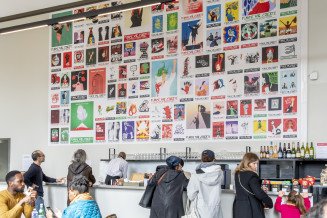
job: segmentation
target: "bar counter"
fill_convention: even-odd
[[[129,218],[133,217],[138,218],[148,218],[151,210],[140,207],[138,204],[144,192],[145,187],[117,186],[98,185],[94,185],[94,187],[90,188],[90,193],[95,199],[99,205],[102,216],[105,217],[114,213],[120,218]],[[67,191],[66,184],[49,184],[44,185],[44,195],[45,205],[53,208],[57,208],[63,211],[66,207],[67,195]],[[224,218],[232,218],[232,208],[235,195],[234,190],[222,189],[221,201]],[[266,218],[276,218],[280,217],[279,213],[272,209],[265,211]],[[277,192],[269,192],[268,194],[272,199],[275,204],[277,196]],[[7,187],[6,183],[0,182],[0,190],[6,189]],[[184,195],[184,201],[186,198],[186,192]],[[312,206],[312,197],[310,197],[311,204]]]

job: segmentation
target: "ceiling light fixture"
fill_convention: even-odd
[[[114,13],[122,12],[135,9],[141,8],[148,7],[164,3],[172,2],[172,0],[142,0],[134,2],[115,6],[107,8],[104,8],[87,12],[60,17],[30,23],[14,26],[9,27],[0,29],[0,35],[24,31],[27,30],[35,29],[47,26],[51,26],[55,24],[75,21],[98,16],[102,16]]]

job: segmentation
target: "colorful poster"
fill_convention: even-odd
[[[135,125],[134,121],[123,121],[122,124],[122,140],[125,141],[130,141],[135,139],[135,128],[134,123]]]
[[[258,24],[257,22],[253,22],[253,23],[242,24],[241,27],[241,40],[243,41],[257,39],[258,37]]]
[[[270,12],[274,11],[276,8],[276,0],[242,0],[243,10],[243,11],[242,15],[245,16],[253,15]]]
[[[251,74],[245,74],[244,77],[244,94],[248,95],[255,94],[253,95],[260,94],[260,73],[255,73]]]
[[[221,4],[216,4],[218,5],[213,5],[207,6],[207,24],[218,23],[216,22],[221,22]]]
[[[281,0],[280,3],[280,8],[283,9],[284,9],[292,7],[296,7],[297,5],[297,0]]]
[[[136,121],[136,139],[141,140],[139,139],[145,140],[149,139],[149,120],[144,120],[140,121]]]
[[[284,17],[279,19],[279,35],[281,36],[285,35],[296,34],[297,32],[297,16],[292,16],[290,17]]]
[[[73,29],[72,24],[71,22],[68,22],[64,23],[56,24],[52,25],[52,29],[51,33],[52,39],[52,47],[63,46],[72,44],[73,37],[72,36]],[[71,12],[73,11],[66,11],[68,12],[64,12],[52,15],[52,18],[56,18],[66,16],[74,14]]]
[[[239,40],[239,25],[236,25],[232,26],[224,27],[223,32],[223,42],[224,44],[238,42]]]
[[[273,37],[277,36],[277,28],[278,22],[277,24],[277,19],[269,19],[271,20],[267,20],[260,23],[260,38],[264,38]]]
[[[227,2],[225,5],[225,22],[238,21],[239,19],[239,3],[238,1],[235,1],[231,2]]]
[[[100,68],[96,69],[93,69],[89,70],[89,95],[94,95],[105,94],[106,92],[106,68]]]
[[[281,77],[280,80],[280,89],[282,93],[292,93],[297,91],[297,85],[298,87],[297,78],[297,71],[296,69],[293,69],[289,70],[284,70],[280,72]]]
[[[83,70],[81,71],[72,71],[71,74],[71,80],[72,78],[71,85],[71,92],[84,91],[88,90],[87,89],[87,70]]]
[[[253,125],[253,133],[255,134],[259,134],[266,133],[267,131],[267,121],[265,120],[254,120]]]
[[[183,13],[186,15],[192,14],[199,13],[203,11],[203,0],[195,0],[197,1],[191,0],[187,0],[189,1],[182,1],[182,5]]]
[[[151,97],[165,97],[177,95],[177,60],[175,59],[169,59],[171,60],[157,61],[152,62],[151,71],[152,78],[151,85]]]
[[[93,109],[93,102],[79,102],[77,103],[71,103],[71,123],[70,127],[71,131],[78,131],[93,130],[94,128],[94,124],[93,126],[94,121],[93,116],[94,116]]]
[[[152,19],[152,33],[159,33],[163,32],[163,15],[159,15],[157,16],[153,16]]]
[[[96,123],[96,141],[105,141],[105,123]]]
[[[283,97],[283,113],[288,114],[296,114],[297,112],[297,96],[286,96],[288,97]]]
[[[283,132],[286,133],[292,133],[297,132],[297,119],[295,118],[286,118],[288,119],[283,119]]]
[[[278,62],[278,46],[272,46],[270,47],[263,47],[262,50],[262,64],[265,64]]]
[[[274,71],[276,72],[272,72],[262,73],[262,86],[261,84],[262,93],[266,94],[270,93],[274,93],[278,92],[278,71]]]
[[[197,103],[191,103],[186,105],[186,128],[189,129],[206,129],[210,128],[210,123],[211,111],[210,113],[211,107],[210,102],[201,102]]]
[[[182,25],[182,51],[201,50],[203,46],[203,31],[202,20],[192,20],[194,21],[183,22]]]

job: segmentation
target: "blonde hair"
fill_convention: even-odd
[[[234,171],[234,175],[236,172],[243,171],[252,171],[256,173],[258,172],[254,170],[249,167],[249,164],[254,162],[260,159],[259,158],[255,153],[253,153],[249,152],[244,155],[242,160],[240,164],[238,165]]]

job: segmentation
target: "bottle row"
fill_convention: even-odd
[[[282,149],[282,142],[279,142],[279,148],[278,150],[277,143],[273,146],[273,142],[270,143],[270,146],[261,146],[260,153],[260,158],[263,159],[294,159],[298,158],[307,159],[314,159],[314,149],[313,142],[311,142],[311,146],[309,148],[308,142],[306,143],[306,147],[304,146],[304,142],[302,142],[302,146],[300,148],[300,142],[297,142],[297,147],[295,146],[295,142],[293,141],[294,142],[289,142],[287,143],[285,141]],[[287,147],[286,149],[286,144],[288,144]],[[292,143],[292,149],[291,147],[291,143]]]

